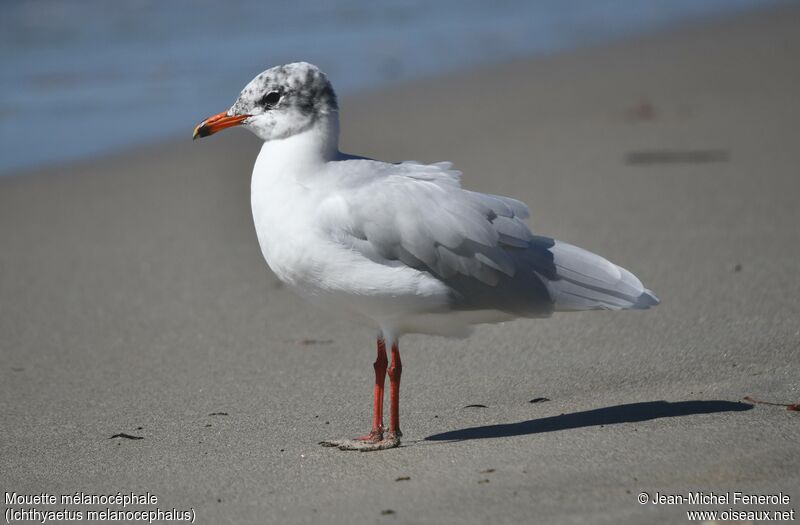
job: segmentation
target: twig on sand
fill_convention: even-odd
[[[125,433],[120,433],[113,435],[107,439],[121,438],[133,440],[139,440],[144,439],[143,437],[139,436],[132,435]]]
[[[755,404],[760,404],[774,406],[782,406],[791,411],[800,411],[800,403],[789,404],[772,402],[764,401],[755,399],[750,396],[745,396],[742,400]]]

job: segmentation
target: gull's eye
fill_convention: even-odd
[[[262,97],[259,101],[259,105],[265,107],[265,109],[269,109],[275,105],[279,102],[281,98],[281,94],[276,91],[272,91]]]

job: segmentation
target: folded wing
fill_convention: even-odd
[[[451,292],[451,307],[458,310],[497,310],[525,317],[545,316],[556,310],[616,309],[645,307],[658,301],[651,293],[652,300],[642,300],[645,289],[633,274],[588,251],[545,237],[533,235],[523,220],[528,217],[528,206],[515,199],[463,190],[460,185],[460,172],[452,170],[449,163],[426,165],[415,163],[389,164],[357,159],[350,163],[361,163],[361,170],[347,170],[368,173],[331,198],[341,200],[345,211],[335,223],[334,238],[346,246],[379,263],[390,265],[402,264],[432,274],[447,284]]]

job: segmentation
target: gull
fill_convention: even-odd
[[[301,61],[268,69],[247,84],[229,110],[205,119],[194,129],[194,138],[204,137],[233,126],[244,127],[264,141],[254,166],[251,182],[251,210],[260,247],[268,266],[281,281],[315,303],[369,324],[378,331],[371,432],[358,438],[320,442],[346,450],[382,450],[400,446],[399,395],[402,366],[398,341],[403,334],[414,333],[466,337],[474,324],[503,322],[516,318],[544,318],[560,311],[645,309],[660,302],[631,272],[587,250],[531,232],[525,222],[529,213],[527,205],[513,198],[470,191],[461,187],[460,174],[450,163],[386,162],[339,152],[338,103],[332,84],[318,67]],[[388,430],[383,423],[384,386],[387,373],[390,381],[390,410]]]

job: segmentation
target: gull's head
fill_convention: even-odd
[[[204,137],[233,126],[243,126],[265,141],[287,138],[307,130],[322,120],[337,119],[338,107],[335,93],[326,75],[316,66],[303,62],[274,67],[263,72],[246,85],[230,109],[206,119],[195,128],[193,138]]]

